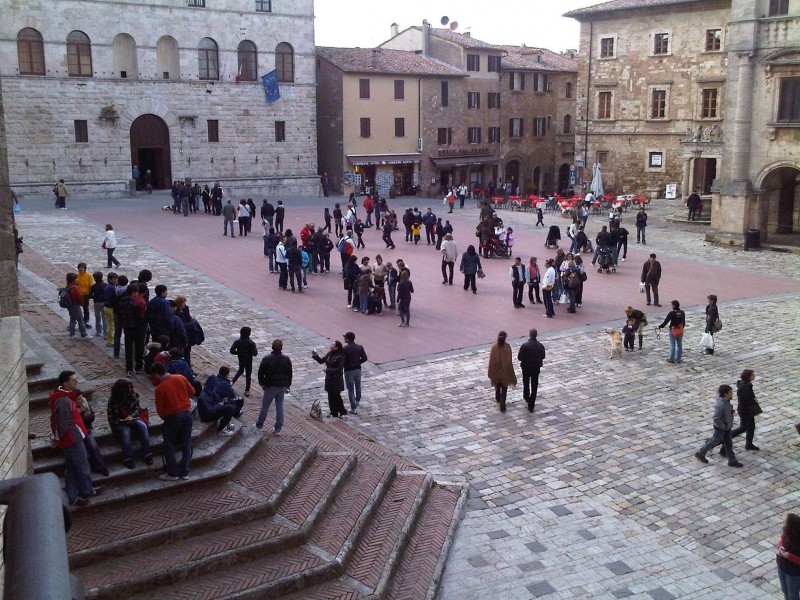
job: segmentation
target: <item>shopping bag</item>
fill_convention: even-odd
[[[567,293],[562,293],[562,294],[559,299],[559,304],[566,304],[570,301],[569,300]]]
[[[646,289],[645,283],[641,282],[639,285],[639,289],[640,293],[645,293]]]
[[[709,333],[705,332],[702,336],[700,342],[700,347],[707,349],[714,349],[714,345],[713,336]]]

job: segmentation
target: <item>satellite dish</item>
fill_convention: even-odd
[[[454,31],[458,28],[458,22],[454,21],[450,23],[450,29]]]
[[[445,26],[446,25],[449,23],[449,19],[447,16],[443,16],[440,20],[441,25]]]

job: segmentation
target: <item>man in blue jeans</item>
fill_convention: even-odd
[[[351,409],[349,414],[357,414],[357,408],[361,399],[361,365],[368,360],[367,356],[364,350],[363,346],[355,343],[355,334],[347,331],[344,335],[345,345],[343,349],[345,357],[344,372],[345,383],[347,388],[350,405]]]
[[[166,481],[188,480],[190,463],[192,454],[192,417],[190,396],[195,395],[195,390],[186,378],[179,374],[168,374],[163,363],[157,362],[150,367],[150,379],[155,386],[155,404],[157,412],[163,421],[164,456],[166,472],[159,475],[159,479]],[[178,444],[181,448],[181,463],[177,462],[175,451]]]
[[[734,453],[731,433],[734,411],[731,404],[732,390],[731,386],[724,384],[719,387],[713,417],[713,434],[694,455],[701,463],[708,463],[706,456],[707,452],[717,446],[723,445],[728,462],[728,466],[739,468],[743,466],[736,458]]]
[[[271,405],[274,399],[276,407],[276,419],[273,431],[273,435],[280,435],[284,421],[284,408],[283,403],[285,393],[290,390],[292,382],[292,364],[290,359],[282,353],[282,340],[277,339],[272,342],[272,352],[262,359],[258,372],[258,381],[263,390],[263,395],[261,411],[255,425],[258,430],[262,429]]]

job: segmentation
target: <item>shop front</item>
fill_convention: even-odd
[[[488,189],[492,180],[496,181],[498,169],[498,159],[488,154],[488,148],[481,153],[469,148],[470,152],[449,151],[459,153],[451,156],[445,151],[440,152],[440,156],[430,158],[434,165],[434,174],[431,178],[428,193],[431,197],[444,194],[448,187],[466,184],[471,191]]]
[[[385,198],[415,194],[418,186],[420,154],[416,153],[407,154],[348,155],[346,169],[344,176],[344,194],[369,195],[378,194]]]

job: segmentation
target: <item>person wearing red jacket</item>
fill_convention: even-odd
[[[163,364],[158,362],[151,366],[150,377],[155,387],[155,403],[157,412],[163,421],[164,456],[167,472],[159,475],[159,479],[166,481],[188,480],[192,449],[192,417],[190,396],[195,395],[195,389],[182,374],[168,374]],[[177,463],[175,449],[177,443],[181,444],[181,463]]]
[[[67,296],[69,304],[67,308],[69,316],[69,323],[68,330],[70,339],[75,339],[75,334],[76,324],[79,330],[81,339],[91,339],[91,336],[87,333],[86,326],[83,316],[84,297],[77,284],[78,274],[71,272],[66,275]]]
[[[100,488],[95,488],[91,480],[89,463],[84,442],[87,432],[75,401],[77,397],[77,378],[74,371],[62,371],[59,375],[59,387],[51,393],[48,400],[51,411],[50,417],[52,436],[52,446],[63,451],[65,462],[65,489],[70,505],[85,506],[89,498],[100,494]]]

